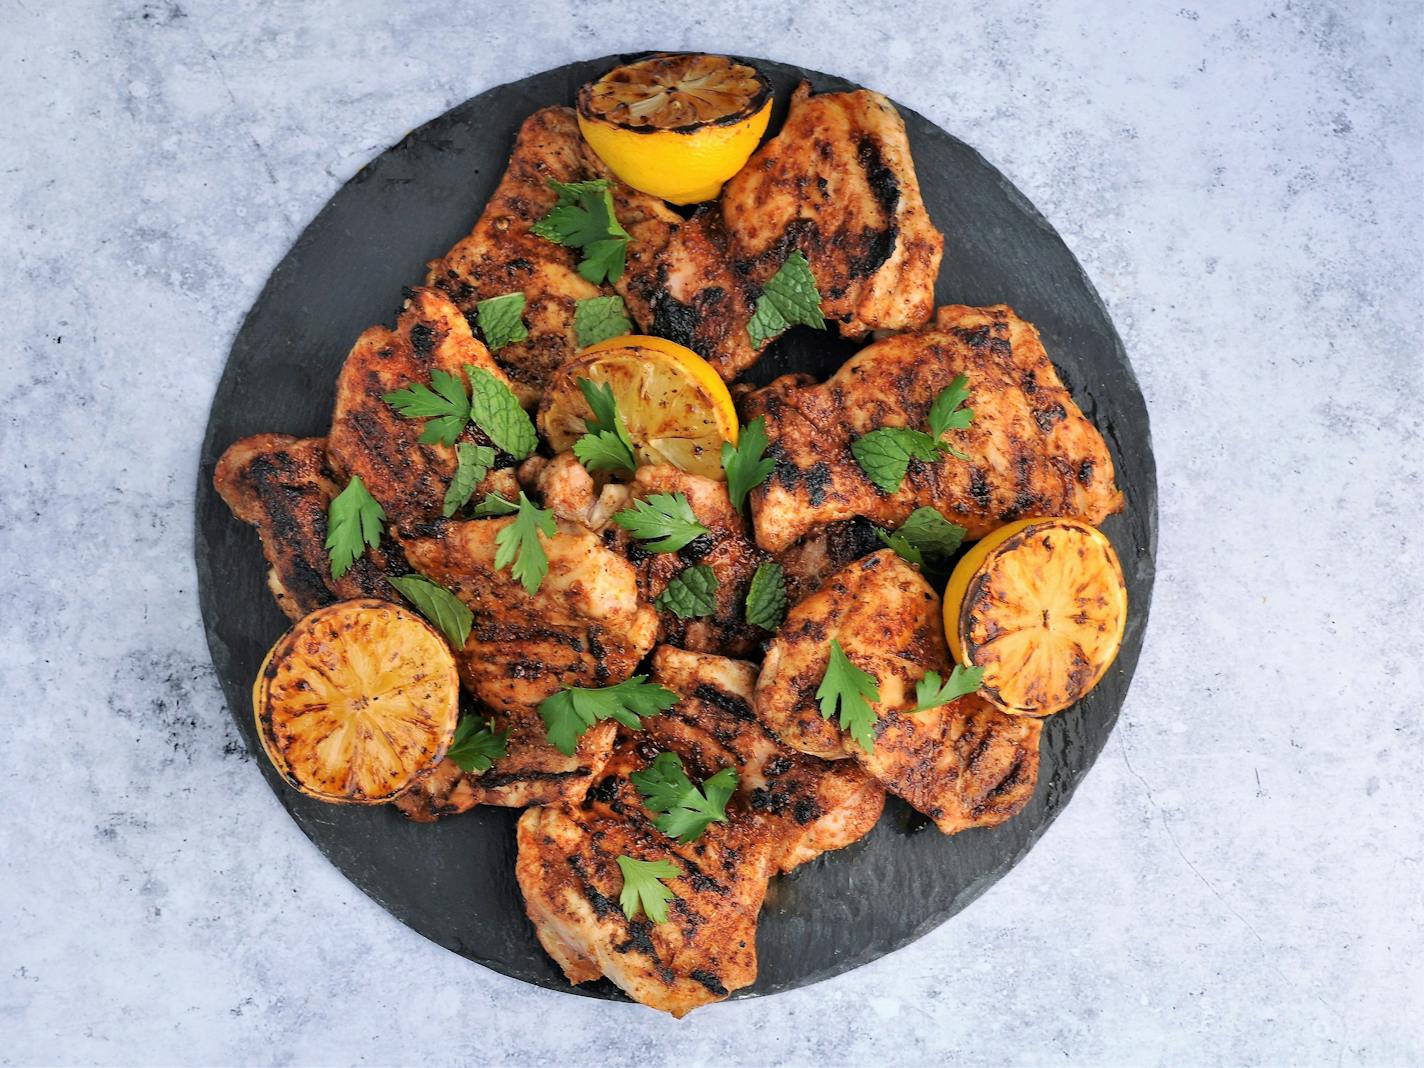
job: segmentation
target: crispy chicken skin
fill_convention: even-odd
[[[575,182],[609,175],[581,137],[574,112],[568,107],[547,107],[532,113],[520,128],[504,175],[469,235],[428,266],[427,284],[444,290],[473,322],[478,301],[520,291],[527,297],[523,316],[529,338],[501,347],[496,360],[508,373],[515,391],[526,407],[537,403],[551,374],[578,349],[574,325],[575,302],[611,291],[592,284],[576,273],[581,253],[533,234],[529,229],[555,205],[558,197],[547,181]],[[614,182],[615,213],[633,238],[629,246],[666,243],[666,228],[678,218],[665,204]]]
[[[399,602],[403,601],[387,582],[386,574],[402,574],[409,571],[397,547],[387,541],[359,557],[341,579],[333,579],[325,546],[329,503],[340,489],[327,461],[327,439],[319,438],[299,439],[283,434],[258,434],[232,443],[219,460],[214,473],[214,486],[237,518],[257,528],[269,569],[267,582],[283,613],[295,621],[319,607],[341,600],[370,597]]]
[[[386,393],[419,384],[429,386],[436,369],[466,378],[465,365],[485,369],[508,382],[482,342],[474,338],[464,316],[444,294],[431,288],[411,290],[393,331],[381,326],[370,327],[359,337],[339,374],[328,449],[333,467],[348,476],[357,475],[384,510],[389,526],[408,530],[441,516],[446,489],[457,468],[456,447],[419,441],[428,420],[403,416],[382,398]],[[487,491],[507,491],[513,475],[495,471],[475,491],[476,500]],[[490,440],[471,423],[461,436],[464,441],[488,445]],[[496,458],[497,467],[509,467],[513,461],[506,453]]]
[[[462,813],[478,805],[512,807],[580,801],[613,750],[617,724],[605,721],[584,732],[574,755],[569,758],[547,743],[544,724],[534,709],[516,708],[493,716],[497,730],[510,730],[507,755],[484,773],[466,773],[447,757],[430,775],[393,802],[404,815],[417,822],[432,822],[444,816]]]
[[[727,232],[742,258],[779,264],[793,248],[806,254],[820,294],[822,315],[838,323],[843,336],[858,337],[875,328],[900,329],[925,323],[933,311],[934,287],[943,251],[943,237],[933,225],[923,203],[902,119],[884,96],[867,90],[813,95],[805,81],[793,93],[785,124],[724,187],[720,203]]]
[[[680,753],[690,774],[701,781],[728,766],[736,768],[740,801],[762,818],[770,837],[775,869],[785,873],[825,852],[845,847],[866,835],[879,819],[884,805],[884,788],[851,761],[827,762],[785,747],[756,717],[751,704],[759,667],[751,663],[661,645],[653,655],[651,680],[682,695],[679,704],[645,722],[646,739],[658,748]]]
[[[998,712],[976,696],[916,714],[915,683],[930,669],[948,676],[949,658],[943,637],[940,600],[917,570],[887,549],[853,563],[826,581],[819,591],[794,607],[768,650],[755,690],[756,714],[790,746],[825,757],[849,756],[890,791],[932,818],[944,833],[997,825],[1022,810],[1031,798],[1037,781],[1040,722]],[[827,667],[830,640],[835,639],[855,665],[876,677],[881,699],[875,703],[874,747],[867,753],[833,721],[821,718],[815,694]]]
[[[495,569],[496,534],[516,520],[507,517],[447,523],[442,537],[406,539],[403,544],[412,567],[457,595],[472,610],[475,620],[465,647],[456,653],[462,680],[477,699],[497,713],[532,707],[564,686],[610,686],[626,680],[654,644],[657,626],[656,611],[639,599],[636,572],[627,561],[604,547],[597,535],[573,524],[561,522],[556,538],[541,538],[550,568],[536,594],[529,595],[508,569]]]
[[[1107,444],[1061,383],[1033,327],[1003,305],[984,308],[953,306],[940,309],[934,324],[922,330],[890,337],[863,348],[822,385],[809,385],[804,377],[786,376],[745,397],[744,419],[765,415],[775,470],[750,497],[758,543],[772,552],[780,551],[823,524],[861,515],[885,527],[899,524],[918,506],[933,506],[978,538],[1006,522],[1030,516],[1067,516],[1097,523],[1123,506]],[[924,428],[932,400],[960,373],[967,374],[974,419],[969,429],[949,432],[952,443],[971,458],[966,462],[947,454],[933,463],[912,462],[898,492],[884,494],[864,475],[849,448],[856,438],[884,425]]]
[[[739,656],[753,655],[765,633],[745,621],[745,600],[756,568],[766,555],[754,545],[744,517],[732,507],[725,483],[681,471],[669,465],[641,466],[630,486],[632,498],[639,499],[658,493],[684,493],[699,522],[709,530],[676,553],[655,554],[644,551],[632,538],[620,538],[626,552],[638,569],[640,592],[652,604],[685,567],[701,564],[710,567],[718,581],[715,612],[709,617],[684,619],[670,611],[659,613],[662,640],[685,649]]]
[[[746,330],[763,287],[797,248],[806,255],[820,294],[822,314],[847,337],[859,337],[873,329],[902,329],[923,324],[930,316],[943,243],[924,206],[901,118],[883,96],[869,91],[812,95],[804,82],[793,95],[784,128],[760,148],[724,188],[720,202],[700,207],[691,219],[652,232],[633,256],[619,288],[640,328],[693,348],[729,380],[756,362],[766,344],[756,348]]]
[[[697,840],[685,845],[658,832],[628,776],[646,766],[653,749],[630,739],[618,748],[580,804],[529,808],[518,821],[515,874],[539,940],[573,984],[606,976],[637,1001],[678,1017],[752,983],[756,974],[756,925],[773,863],[772,848],[758,816],[738,811],[726,822],[713,822]],[[681,873],[666,881],[677,897],[668,903],[668,922],[655,924],[643,915],[627,920],[618,902],[624,881],[615,859],[620,855],[644,861],[669,859]]]

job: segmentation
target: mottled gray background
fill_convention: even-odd
[[[1418,3],[799,3],[538,3],[497,8],[355,2],[304,5],[0,0],[0,281],[10,340],[0,350],[0,712],[0,1063],[840,1063],[1404,1063],[1424,1061],[1424,755],[1421,272],[1423,10]],[[200,434],[230,339],[270,269],[339,184],[406,131],[485,87],[573,59],[647,47],[742,51],[836,72],[887,92],[981,149],[1052,219],[1104,295],[1136,365],[1152,416],[1162,491],[1159,577],[1145,651],[1116,735],[1070,807],[1027,859],[966,912],[914,946],[842,978],[791,994],[702,1010],[681,1024],[633,1006],[591,1002],[515,984],[422,941],[348,885],[290,823],[237,741],[207,658],[193,589],[192,496]]]

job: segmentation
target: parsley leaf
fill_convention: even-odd
[[[654,553],[676,552],[701,535],[708,533],[708,529],[698,522],[685,494],[678,492],[673,494],[659,493],[634,501],[632,508],[620,511],[613,516],[613,521],[645,543],[641,548]]]
[[[572,757],[582,733],[599,721],[612,719],[634,731],[642,728],[641,717],[655,715],[678,703],[678,695],[660,686],[646,682],[647,675],[637,675],[615,686],[596,688],[566,687],[538,704],[537,709],[545,724],[547,738],[560,752]]]
[[[528,331],[521,318],[527,301],[522,292],[515,292],[479,301],[476,306],[479,327],[486,345],[491,352],[497,351],[510,343],[523,341],[528,338]]]
[[[347,488],[330,501],[328,512],[328,529],[325,545],[330,562],[332,578],[340,579],[365,550],[365,546],[377,547],[380,542],[385,514],[379,503],[372,498],[359,476],[353,476]]]
[[[949,454],[961,460],[969,460],[968,455],[940,437],[949,430],[967,428],[973,422],[974,410],[960,407],[969,396],[967,375],[960,373],[934,398],[928,416],[931,433],[903,427],[881,427],[853,441],[850,450],[867,477],[885,493],[898,492],[911,458],[932,462],[942,454]]]
[[[442,514],[449,519],[468,501],[478,483],[485,478],[495,459],[494,450],[488,446],[462,442],[456,445],[457,459],[457,468],[445,495]]]
[[[421,443],[429,444],[437,442],[453,446],[469,420],[470,408],[464,384],[459,375],[437,369],[432,371],[431,386],[416,383],[406,388],[385,393],[382,399],[407,418],[428,418],[427,423],[419,439]]]
[[[835,715],[839,704],[839,726],[848,731],[866,753],[874,750],[874,727],[877,717],[869,702],[879,701],[878,683],[873,675],[855,666],[846,655],[837,640],[833,639],[830,644],[830,656],[826,671],[815,695],[819,703],[822,717],[828,719]]]
[[[593,285],[616,282],[623,273],[629,235],[617,220],[607,178],[566,184],[550,178],[549,186],[559,194],[555,207],[530,228],[533,233],[556,243],[581,249],[584,255],[578,266],[578,273]]]
[[[574,326],[577,345],[582,348],[610,338],[617,337],[630,333],[632,325],[627,315],[623,298],[617,294],[577,300],[575,304]]]
[[[734,508],[741,512],[747,496],[751,490],[765,481],[774,468],[774,461],[764,455],[768,442],[764,417],[759,416],[740,430],[738,444],[724,443],[721,448],[721,462],[727,478],[728,493]]]
[[[466,365],[471,391],[469,416],[499,449],[520,460],[530,455],[537,446],[537,434],[532,422],[509,387],[487,369]]]
[[[432,623],[442,632],[455,650],[463,649],[469,634],[473,619],[472,611],[450,591],[422,575],[391,576],[389,582],[403,595]]]
[[[803,253],[798,250],[791,253],[764,287],[748,325],[748,330],[754,347],[759,349],[766,342],[778,336],[791,326],[799,324],[824,329],[824,319],[819,309],[820,297],[808,261]]]
[[[508,515],[519,511],[519,506],[497,494],[487,493],[483,499],[472,509],[471,513],[475,518]]]
[[[916,706],[913,712],[921,712],[941,706],[960,697],[977,692],[981,685],[985,669],[977,667],[967,669],[956,663],[948,680],[943,682],[937,671],[929,670],[916,684]]]
[[[923,567],[925,556],[947,558],[959,548],[967,531],[962,527],[949,521],[933,507],[922,507],[915,510],[896,531],[888,533],[878,528],[877,533],[882,543],[895,550],[903,559]]]
[[[774,561],[765,561],[758,565],[751,582],[746,600],[746,618],[749,623],[768,631],[777,631],[786,615],[787,601],[782,567]]]
[[[712,615],[716,608],[715,593],[719,585],[717,577],[709,565],[697,564],[686,568],[671,580],[663,592],[656,600],[655,605],[659,612],[670,612],[684,619]]]
[[[667,921],[667,902],[678,897],[661,881],[679,876],[680,870],[670,860],[642,861],[619,854],[616,860],[625,883],[620,894],[619,903],[627,919],[632,920],[641,911],[656,924]]]
[[[679,756],[671,751],[659,754],[648,768],[629,776],[649,810],[661,814],[654,822],[658,830],[687,844],[699,837],[712,821],[726,822],[726,804],[738,787],[738,777],[734,767],[727,767],[705,780],[700,788],[689,779]]]
[[[488,770],[494,762],[507,756],[509,731],[494,731],[494,721],[475,716],[464,716],[456,728],[451,746],[445,755],[465,772],[478,773]]]
[[[852,454],[866,475],[879,488],[888,494],[898,491],[912,458],[929,461],[938,457],[938,450],[933,439],[924,432],[902,427],[881,427],[858,438],[851,445]]]
[[[550,538],[555,536],[557,529],[552,509],[538,509],[521,490],[516,520],[496,533],[495,569],[500,570],[512,564],[511,575],[520,582],[528,594],[532,595],[537,592],[548,570],[548,558],[539,540],[539,533]]]
[[[589,472],[604,470],[625,470],[636,473],[637,462],[626,427],[616,408],[616,402],[610,385],[579,377],[577,383],[592,413],[592,418],[585,419],[587,433],[575,442],[573,449],[576,457]]]

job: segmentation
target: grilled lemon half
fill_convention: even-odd
[[[728,388],[712,366],[688,348],[654,336],[628,335],[593,344],[559,370],[546,392],[539,414],[540,427],[555,451],[564,451],[586,432],[586,421],[593,415],[577,383],[580,378],[609,385],[640,465],[670,463],[682,470],[714,479],[725,478],[719,454],[723,442],[737,443],[738,419]]]
[[[266,753],[285,780],[302,793],[331,803],[378,804],[395,798],[436,765],[449,747],[458,718],[458,681],[454,659],[445,641],[423,619],[394,604],[377,600],[351,600],[320,608],[298,622],[272,646],[259,672],[252,692],[256,725]]]
[[[981,694],[1008,713],[1044,717],[1062,710],[1089,693],[1118,655],[1127,617],[1127,595],[1121,567],[1109,539],[1093,526],[1066,518],[1028,519],[1007,525],[980,540],[961,558],[948,583],[944,603],[946,637],[956,659],[967,667],[984,668]]]
[[[766,131],[773,97],[769,81],[755,69],[727,57],[698,54],[668,54],[621,66],[581,88],[576,99],[580,131],[596,153],[621,180],[634,188],[677,204],[699,203],[716,197],[723,183],[742,168]]]

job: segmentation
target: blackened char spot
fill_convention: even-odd
[[[824,502],[828,488],[831,483],[831,471],[828,463],[821,461],[806,469],[802,475],[807,489],[809,500],[812,505],[819,505]]]
[[[852,256],[848,263],[849,274],[854,278],[868,277],[887,261],[893,252],[898,238],[898,226],[892,225],[882,230],[866,231],[861,237],[861,250]]]
[[[412,346],[416,352],[422,355],[427,355],[432,351],[435,339],[435,332],[429,324],[422,322],[418,322],[411,327],[409,335]]]
[[[699,317],[697,310],[691,305],[678,300],[667,293],[662,291],[653,302],[653,316],[652,333],[689,348],[694,348]]]
[[[1035,411],[1034,416],[1039,428],[1045,433],[1050,432],[1056,423],[1066,418],[1066,411],[1062,403],[1057,403],[1047,408]]]
[[[581,858],[576,854],[568,857],[568,864],[580,883],[580,888],[598,916],[622,915],[622,909],[618,904],[598,891],[593,885],[585,872]]]
[[[717,996],[726,996],[729,992],[716,975],[702,969],[695,969],[689,972],[689,977],[696,981]]]
[[[818,807],[812,798],[803,798],[798,800],[794,808],[793,814],[797,823],[803,826],[809,823],[819,815]]]
[[[1094,462],[1090,459],[1084,459],[1080,465],[1077,474],[1078,481],[1085,486],[1091,486],[1094,478]]]
[[[756,717],[749,703],[737,695],[731,694],[707,683],[700,683],[691,693],[695,699],[711,705],[738,719],[749,722],[755,722]]]
[[[489,771],[479,776],[478,783],[482,789],[490,789],[518,783],[552,782],[579,777],[588,773],[589,768],[577,768],[573,770],[557,772],[533,770],[500,774]]]
[[[701,560],[716,547],[716,538],[709,532],[698,536],[677,552],[679,558],[688,563],[695,563]]]
[[[883,209],[887,219],[893,217],[899,203],[900,193],[899,185],[893,170],[886,165],[881,155],[879,146],[873,138],[865,137],[860,140],[858,147],[858,161],[865,172],[867,181],[874,196]]]
[[[976,504],[981,508],[987,509],[990,503],[990,489],[984,473],[980,468],[975,467],[971,472],[970,481],[970,493]]]

